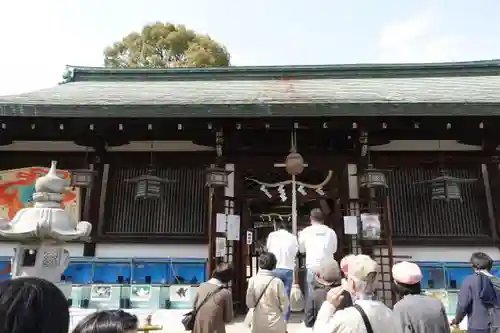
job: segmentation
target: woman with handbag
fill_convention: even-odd
[[[232,295],[231,291],[227,289],[227,285],[232,278],[233,272],[233,268],[231,264],[225,263],[221,263],[215,269],[210,280],[201,284],[195,297],[193,311],[186,315],[194,321],[192,331],[194,333],[226,333],[225,325],[233,320],[233,310]],[[190,325],[183,322],[184,326],[188,329]]]
[[[249,309],[245,323],[250,329],[252,333],[286,333],[286,323],[284,315],[289,305],[289,300],[286,294],[284,285],[281,279],[275,277],[273,271],[276,268],[277,260],[274,254],[267,252],[260,254],[259,261],[259,269],[258,274],[250,279],[249,282],[246,297],[246,304]]]

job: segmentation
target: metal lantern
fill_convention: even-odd
[[[386,174],[387,170],[376,169],[370,164],[359,177],[360,187],[365,188],[377,188],[381,187],[386,188],[388,187],[385,172]]]
[[[77,170],[72,170],[70,173],[70,186],[73,187],[88,188],[92,187],[94,179],[95,174],[94,170],[90,169],[79,169]]]
[[[208,168],[206,171],[206,186],[213,188],[218,188],[222,187],[224,188],[228,186],[228,177],[232,172],[222,168],[212,167],[214,168]]]
[[[459,186],[456,182],[452,181],[438,181],[430,184],[431,190],[431,196],[432,200],[443,200],[447,201],[452,200],[460,200],[462,199]]]
[[[295,176],[300,174],[303,172],[305,165],[302,155],[296,152],[291,152],[286,158],[285,163],[285,167],[288,174]]]
[[[157,199],[161,197],[161,191],[163,183],[169,183],[173,181],[161,178],[156,176],[152,174],[152,169],[148,173],[132,179],[127,179],[126,182],[133,183],[135,184],[135,199]]]
[[[476,179],[466,179],[449,176],[445,170],[441,170],[441,176],[425,181],[418,182],[421,184],[428,184],[431,188],[431,196],[432,200],[442,200],[446,201],[455,200],[462,200],[460,188],[460,183],[470,183],[476,181]]]

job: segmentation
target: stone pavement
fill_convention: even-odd
[[[303,324],[302,325],[303,314],[296,313],[298,314],[292,314],[292,318],[291,318],[287,328],[289,333],[298,333],[305,332],[305,328]],[[248,332],[248,330],[243,324],[244,316],[236,318],[234,322],[226,326],[226,333],[241,333]]]
[[[147,316],[152,315],[152,325],[160,325],[164,328],[156,333],[186,333],[181,323],[181,320],[184,314],[190,310],[176,310],[172,309],[168,310],[131,309],[123,310],[137,315],[140,323],[144,323]],[[288,333],[295,333],[304,332],[304,327],[302,323],[303,314],[298,313],[293,314],[288,325]],[[81,320],[87,315],[98,310],[96,309],[84,309],[70,308],[71,316],[71,329]],[[245,333],[249,330],[243,325],[244,316],[239,316],[234,321],[234,322],[226,326],[226,333]]]

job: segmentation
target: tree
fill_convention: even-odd
[[[207,35],[198,34],[192,30],[188,29],[183,25],[176,25],[169,23],[158,23],[144,26],[141,32],[133,32],[124,37],[121,41],[116,42],[104,50],[104,65],[107,67],[130,68],[142,67],[153,68],[180,67],[218,67],[229,66],[230,60],[230,56],[225,47],[213,40]]]

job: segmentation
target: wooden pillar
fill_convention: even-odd
[[[497,144],[495,139],[488,134],[483,144],[483,150],[486,156],[488,157],[487,162],[481,165],[481,173],[484,187],[489,230],[492,234],[492,238],[497,246],[500,246],[499,242],[500,220],[500,165],[499,157],[496,151]]]
[[[102,188],[107,185],[107,176],[104,180],[105,161],[106,159],[106,152],[103,146],[95,147],[95,154],[90,155],[88,162],[92,164],[92,168],[95,172],[94,182],[92,188],[86,190],[85,196],[83,220],[90,222],[92,224],[91,241],[84,244],[84,256],[92,257],[95,256],[96,246],[96,242],[98,241],[99,231],[101,227],[100,215],[100,211]]]
[[[209,255],[208,262],[208,276],[211,276],[213,271],[218,263],[222,261],[221,259],[216,257],[215,244],[217,236],[224,237],[226,236],[216,232],[216,213],[224,213],[225,203],[224,188],[216,188],[210,188],[209,193],[208,236]],[[211,165],[220,168],[225,168],[225,163],[223,155],[223,147],[224,141],[222,128],[216,132],[216,153],[215,164]]]
[[[487,201],[488,217],[490,224],[490,228],[494,240],[500,248],[499,238],[500,224],[500,165],[499,160],[496,158],[491,161],[492,162],[487,163],[483,169],[483,178],[485,181],[485,188]],[[488,191],[490,195],[490,200],[488,200]]]

